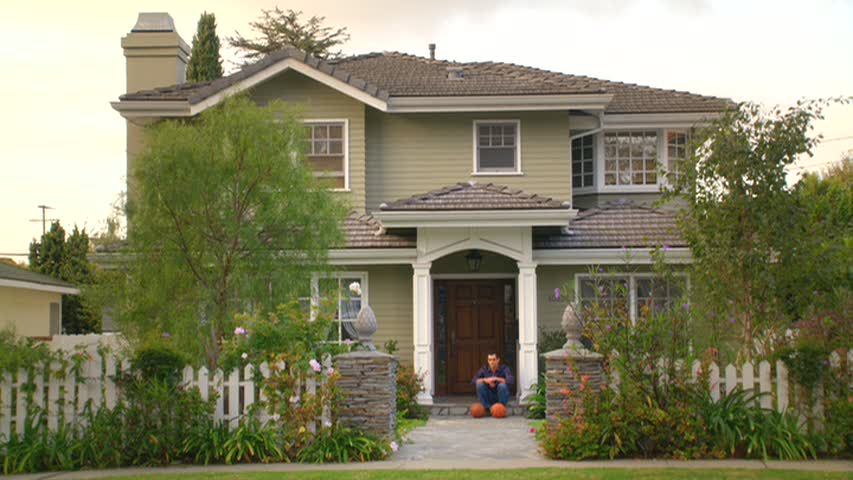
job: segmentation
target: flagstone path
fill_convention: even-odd
[[[487,418],[475,419],[468,417],[438,417],[432,416],[424,427],[417,428],[409,433],[407,440],[392,457],[391,461],[474,460],[526,460],[543,458],[538,452],[537,443],[531,430],[530,421],[522,416],[513,416],[502,419]]]

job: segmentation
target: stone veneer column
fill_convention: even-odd
[[[334,357],[335,364],[340,377],[338,385],[345,397],[340,411],[338,420],[346,427],[357,429],[384,439],[390,439],[395,435],[396,425],[396,375],[398,362],[395,357],[381,352],[356,351]]]
[[[433,363],[433,343],[434,333],[432,312],[433,308],[432,289],[432,280],[430,272],[431,262],[413,263],[413,312],[414,368],[416,373],[423,375],[424,391],[419,393],[417,399],[420,404],[432,404],[434,391]]]
[[[565,402],[566,396],[560,391],[567,390],[579,392],[582,376],[590,376],[586,386],[593,391],[599,391],[606,380],[603,368],[603,355],[581,348],[564,348],[544,354],[546,366],[546,418],[549,423],[555,423],[561,418],[565,418],[568,414]]]
[[[519,394],[519,400],[523,402],[533,391],[532,387],[537,382],[538,374],[537,339],[538,333],[537,310],[537,279],[535,263],[518,262],[518,313],[519,321],[518,332],[519,350],[518,357],[517,390]]]

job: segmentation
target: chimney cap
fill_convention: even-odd
[[[136,23],[130,32],[174,32],[176,31],[173,19],[167,12],[140,12]]]
[[[435,56],[436,44],[434,43],[430,43],[428,46],[430,54],[430,58],[431,60],[435,60]]]

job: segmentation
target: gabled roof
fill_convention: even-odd
[[[416,232],[412,230],[396,230],[392,233],[387,233],[376,219],[370,215],[351,212],[345,222],[344,228],[346,248],[350,249],[367,248],[412,248],[416,246]]]
[[[610,203],[602,208],[589,209],[580,213],[560,233],[545,233],[539,232],[534,234],[534,249],[608,248],[631,247],[652,247],[656,246],[687,247],[687,243],[677,226],[675,214],[671,212],[639,206],[631,202]]]
[[[494,62],[457,62],[430,59],[396,52],[371,53],[330,61],[321,60],[291,47],[273,53],[233,74],[211,82],[178,85],[121,95],[121,102],[182,101],[192,106],[235,88],[251,87],[267,71],[277,70],[282,63],[294,62],[303,67],[302,72],[318,72],[352,89],[349,94],[364,95],[362,100],[379,102],[374,105],[389,109],[387,101],[397,98],[402,109],[406,99],[462,97],[499,97],[528,98],[555,96],[570,96],[590,105],[606,106],[605,113],[687,113],[718,112],[735,105],[729,99],[604,80],[585,76],[566,74],[513,64]],[[449,69],[459,70],[463,78],[449,78]],[[560,108],[569,108],[570,103],[559,103]]]
[[[73,285],[67,282],[42,274],[23,269],[0,262],[0,286],[49,291],[59,293],[78,294],[79,290]]]
[[[393,211],[449,211],[472,210],[522,210],[559,209],[570,210],[569,204],[550,198],[527,193],[491,183],[485,184],[474,182],[465,182],[392,202],[380,204],[380,210],[384,212]]]

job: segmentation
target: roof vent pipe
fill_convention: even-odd
[[[434,43],[430,43],[428,46],[430,54],[430,60],[435,60],[435,54],[436,44]]]

